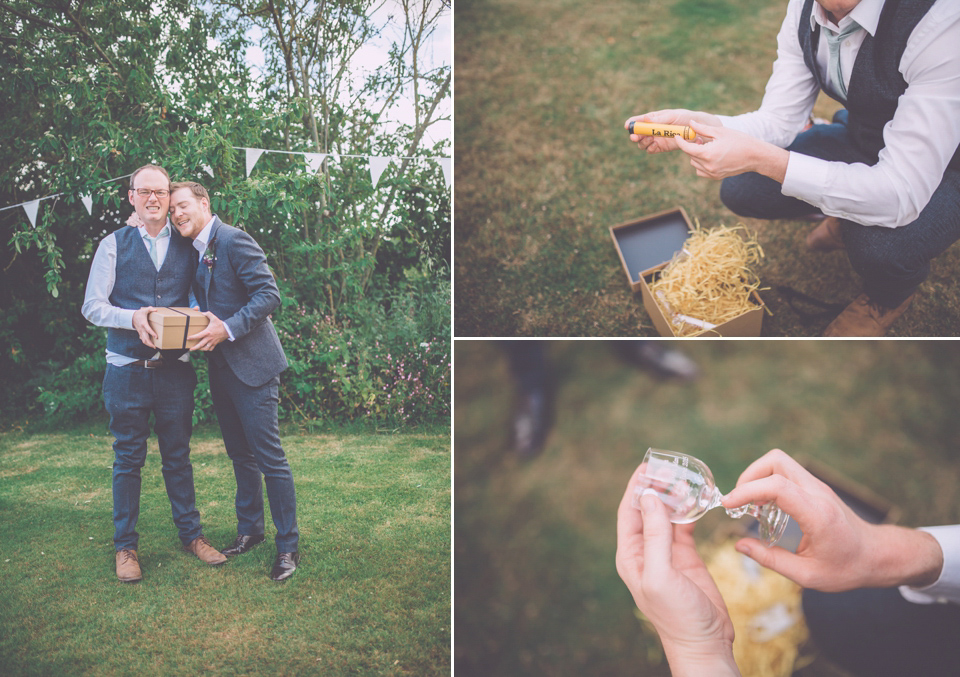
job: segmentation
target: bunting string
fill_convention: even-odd
[[[368,159],[372,185],[376,188],[383,173],[395,161],[424,159],[437,161],[440,165],[447,188],[451,186],[452,157],[397,156],[381,156],[329,153],[319,153],[299,151],[289,151],[243,147],[232,148],[245,151],[246,176],[249,177],[260,157],[266,153],[300,155],[304,157],[307,169],[315,173],[321,171],[324,160],[329,157],[338,162],[342,158],[364,158]],[[58,193],[4,207],[0,207],[0,211],[18,208],[23,209],[32,227],[36,228],[36,221],[41,201],[63,197],[66,193]],[[87,194],[78,196],[87,211],[92,216],[93,195]],[[101,181],[101,185],[131,177],[133,173]],[[201,169],[213,178],[212,168],[204,164]]]

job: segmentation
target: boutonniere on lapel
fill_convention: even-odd
[[[202,257],[201,262],[207,266],[208,271],[212,271],[212,268],[216,260],[216,238],[214,238],[207,246]]]

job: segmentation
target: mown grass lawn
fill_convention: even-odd
[[[609,341],[554,341],[547,347],[556,418],[541,455],[523,463],[510,451],[511,414],[515,385],[496,341],[458,341],[455,356],[455,665],[457,677],[622,675],[669,676],[656,636],[648,633],[634,614],[635,604],[615,569],[617,507],[630,477],[649,446],[688,452],[708,462],[721,491],[729,491],[750,462],[774,447],[821,462],[899,506],[903,526],[960,524],[960,421],[955,414],[960,392],[960,346],[956,342],[904,341],[684,341],[678,346],[699,364],[702,376],[692,384],[660,381],[621,360]],[[701,545],[737,522],[714,510],[698,522],[696,537]],[[797,677],[836,677],[839,673],[821,657],[800,672]]]
[[[789,287],[823,302],[846,304],[861,290],[844,252],[817,255],[806,250],[804,241],[810,222],[742,219],[727,211],[719,199],[719,182],[697,178],[683,153],[647,155],[630,142],[622,124],[629,116],[663,108],[686,108],[730,115],[757,109],[776,54],[776,36],[788,5],[786,0],[616,0],[600,3],[583,0],[459,0],[455,4],[455,332],[456,336],[657,336],[638,295],[631,292],[607,228],[680,205],[704,227],[742,222],[757,234],[766,256],[756,272],[768,290],[760,294],[774,315],[764,318],[764,336],[819,336],[833,317],[815,305],[796,304],[803,314],[795,312],[777,287]],[[960,293],[954,273],[960,263],[960,247],[955,245],[933,262],[931,274],[911,307],[888,334],[892,336],[954,336],[960,333]],[[839,105],[822,96],[814,114],[829,119]]]
[[[450,441],[447,432],[396,434],[288,434],[282,439],[295,476],[302,559],[300,570],[288,581],[277,585],[266,577],[275,553],[268,507],[266,543],[218,568],[208,567],[180,547],[163,484],[154,437],[143,474],[140,531],[141,584],[121,584],[114,576],[111,478],[112,438],[103,425],[45,434],[0,432],[0,675],[181,675],[185,674],[362,675],[446,675],[450,669]],[[236,534],[233,498],[236,482],[216,427],[196,431],[191,445],[198,504],[206,534],[216,547],[226,547]]]

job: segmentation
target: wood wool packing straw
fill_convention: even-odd
[[[810,634],[802,612],[802,591],[800,586],[771,570],[764,569],[735,550],[733,541],[706,546],[701,553],[707,568],[723,598],[735,630],[734,657],[742,675],[754,677],[789,677],[812,662],[815,657],[805,646]],[[636,608],[634,613],[644,626],[646,633],[652,636],[658,635],[655,626]],[[651,662],[663,661],[662,646],[658,655],[649,652]]]
[[[735,629],[734,656],[742,674],[758,677],[788,677],[811,661],[813,657],[801,655],[801,650],[810,635],[803,617],[800,586],[771,570],[761,568],[734,550],[733,542],[720,545],[712,552],[704,552],[705,563],[723,597]],[[745,568],[752,564],[757,570],[752,574]]]
[[[679,336],[688,336],[704,333],[755,308],[757,304],[752,297],[754,293],[761,290],[759,279],[751,268],[763,258],[763,251],[756,239],[742,223],[732,227],[721,225],[708,231],[702,230],[699,221],[680,251],[650,286],[651,292]],[[740,235],[739,230],[746,234],[746,239]]]

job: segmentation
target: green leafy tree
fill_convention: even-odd
[[[396,13],[377,23],[374,18],[384,3],[361,0],[306,2],[275,0],[225,0],[214,3],[224,15],[246,30],[259,29],[269,77],[265,81],[268,96],[286,110],[299,112],[299,118],[287,116],[283,131],[285,150],[335,154],[340,162],[323,161],[319,190],[288,206],[285,235],[298,243],[286,249],[294,258],[282,262],[281,275],[292,269],[298,270],[297,284],[324,291],[311,305],[336,318],[341,309],[365,295],[374,277],[380,246],[402,220],[403,209],[396,206],[411,194],[409,172],[415,168],[416,158],[450,154],[445,144],[423,148],[424,134],[434,123],[448,118],[440,105],[450,97],[451,67],[424,67],[426,45],[448,7],[436,0],[414,3],[404,0],[396,4]],[[390,44],[387,59],[361,77],[349,67],[362,48],[376,38],[383,38],[384,22],[402,25],[401,35]],[[366,160],[355,155],[393,156],[403,158],[383,175],[376,189],[371,183]],[[275,173],[260,169],[260,189],[275,194],[289,190],[282,162]],[[406,95],[412,106],[412,121],[405,125],[384,125],[388,112]],[[437,177],[442,173],[435,161],[428,169]]]
[[[365,135],[344,120],[368,120],[367,97],[316,96],[312,82],[328,80],[317,66],[304,89],[294,89],[286,60],[275,60],[271,40],[264,38],[268,59],[263,77],[255,77],[244,57],[250,43],[247,30],[263,17],[244,15],[239,7],[198,8],[185,0],[113,2],[76,0],[0,0],[0,99],[5,117],[0,129],[0,206],[44,197],[35,228],[19,208],[0,211],[0,242],[2,247],[0,303],[0,369],[7,380],[0,403],[7,414],[43,410],[47,416],[77,417],[100,410],[99,381],[102,374],[103,330],[89,326],[79,312],[91,257],[101,237],[121,226],[132,209],[126,199],[127,180],[111,181],[150,161],[164,165],[174,178],[198,180],[210,188],[214,210],[227,222],[246,229],[262,244],[287,296],[274,319],[281,325],[307,309],[322,316],[384,319],[360,308],[391,302],[370,284],[381,243],[405,216],[412,183],[436,185],[439,168],[413,173],[424,178],[403,178],[403,167],[374,192],[365,164],[356,158],[326,164],[320,175],[306,170],[301,155],[266,154],[247,179],[242,147],[316,151],[321,134],[345,154],[423,153],[415,128],[390,135]],[[310,38],[324,37],[323,54],[332,49],[334,35],[346,45],[352,38],[346,16],[364,24],[353,2],[323,5],[330,17],[341,17],[329,34],[306,22],[294,41],[300,62],[313,65],[322,48]],[[321,375],[308,371],[287,396],[284,410],[318,417],[322,410],[305,406]],[[411,270],[438,270],[447,267],[431,243]],[[299,5],[279,3],[275,15],[300,23]],[[198,385],[198,418],[209,416],[209,399]],[[444,190],[438,211],[445,214],[449,236],[449,198]],[[376,342],[378,329],[351,329]],[[92,197],[92,216],[81,204],[81,196]],[[429,288],[438,295],[449,292],[439,281]],[[285,342],[289,354],[298,354],[302,347]],[[430,327],[427,333],[449,336],[442,328]],[[369,87],[383,85],[376,77]]]

